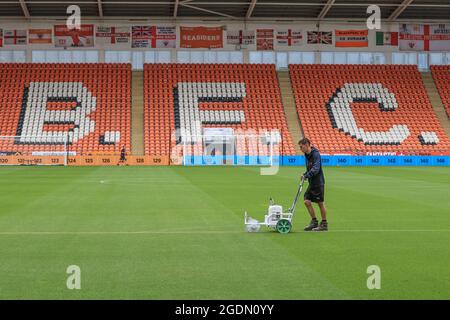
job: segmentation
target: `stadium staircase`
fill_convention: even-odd
[[[284,111],[287,121],[287,125],[292,137],[296,153],[300,155],[300,150],[297,143],[300,139],[304,137],[303,131],[301,125],[297,112],[296,108],[294,95],[292,90],[292,86],[290,78],[289,71],[277,71],[278,78]]]
[[[432,105],[433,109],[445,132],[448,138],[450,136],[450,122],[447,114],[446,113],[445,109],[438,91],[432,76],[431,72],[427,72],[425,73],[421,73],[423,82],[428,96]]]
[[[132,125],[131,142],[132,154],[137,156],[144,155],[144,119],[143,86],[144,82],[143,71],[132,71],[132,113],[131,117],[132,121]]]

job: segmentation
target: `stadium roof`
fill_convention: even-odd
[[[83,17],[110,18],[146,18],[155,17],[163,19],[194,19],[283,20],[362,20],[367,18],[366,10],[368,6],[375,3],[381,7],[382,19],[396,21],[437,20],[441,21],[450,20],[450,1],[446,0],[309,0],[170,0],[73,0],[0,0],[0,16],[15,18],[46,18],[67,17],[66,10],[68,6],[74,4],[80,6]]]

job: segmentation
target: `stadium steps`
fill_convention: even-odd
[[[297,111],[290,78],[289,71],[277,71],[279,85],[282,98],[282,102],[287,122],[288,127],[292,138],[296,153],[300,155],[300,150],[297,143],[304,135],[300,122]]]
[[[132,71],[132,112],[131,119],[132,123],[131,142],[131,149],[133,155],[144,155],[144,114],[143,91],[143,86],[144,82],[143,75],[143,71]]]
[[[433,109],[439,120],[443,129],[448,137],[450,138],[450,122],[445,110],[445,109],[438,91],[433,79],[431,72],[421,73],[422,79],[428,96],[432,105]]]

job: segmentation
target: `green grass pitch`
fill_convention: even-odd
[[[243,211],[262,221],[270,196],[287,208],[291,204],[302,168],[282,168],[276,176],[261,176],[258,167],[1,167],[0,175],[0,299],[450,299],[449,247],[450,243],[450,169],[443,167],[325,167],[326,186],[325,193],[330,231],[326,233],[306,233],[301,230],[310,221],[302,202],[298,205],[292,234],[283,235],[265,230],[259,233],[245,233],[243,225]],[[81,290],[69,290],[66,286],[66,269],[70,264],[81,267]],[[381,270],[381,290],[367,289],[367,268],[377,264]]]

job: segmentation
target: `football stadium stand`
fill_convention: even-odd
[[[130,153],[130,132],[131,92],[130,88],[131,68],[130,64],[108,64],[104,63],[90,64],[80,64],[76,63],[66,64],[54,63],[50,64],[36,63],[5,63],[0,65],[0,136],[19,136],[12,140],[0,140],[0,151],[5,152],[11,151],[23,153],[49,150],[49,145],[68,145],[68,150],[73,151],[80,155],[87,154],[118,154],[123,147]]]
[[[443,104],[446,110],[447,115],[450,119],[450,66],[431,66],[432,75],[441,98]]]
[[[419,71],[416,66],[402,65],[325,65],[290,65],[290,72],[298,113],[304,132],[323,153],[336,154],[369,154],[376,152],[403,154],[438,154],[450,149],[450,143],[433,110],[423,85]]]
[[[264,134],[276,129],[282,139],[282,143],[278,150],[282,154],[291,156],[295,153],[283,110],[275,66],[258,64],[146,64],[144,68],[145,151],[146,155],[169,155],[174,147],[187,144],[195,146],[194,154],[202,155],[202,147],[197,138],[202,134],[204,128],[233,128],[237,134],[254,135]],[[257,138],[250,141],[236,143],[237,153],[243,155],[253,155],[260,154],[263,149],[268,153],[267,145]]]

